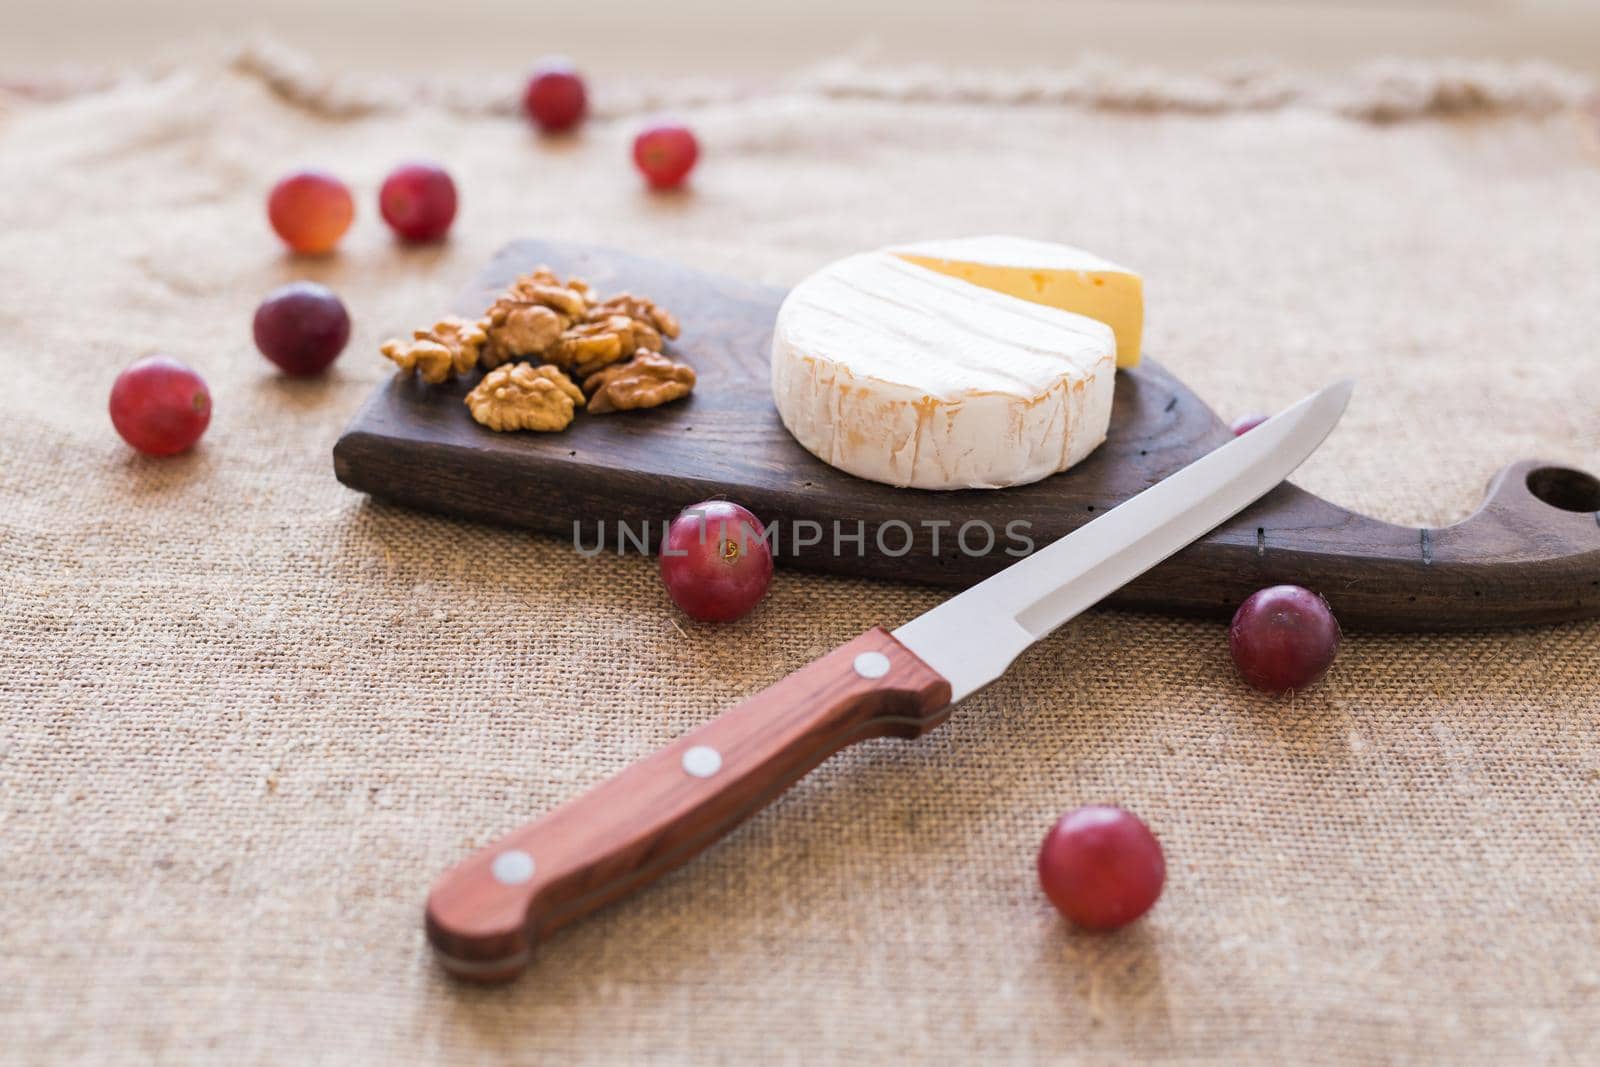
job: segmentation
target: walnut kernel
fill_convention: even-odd
[[[493,368],[511,359],[539,357],[560,337],[567,324],[566,318],[551,308],[539,305],[513,303],[502,299],[489,309],[486,320],[488,337],[486,366]]]
[[[455,317],[446,317],[427,330],[415,330],[411,341],[392,339],[382,345],[380,351],[399,366],[402,372],[417,371],[424,381],[437,384],[457,374],[465,373],[477,364],[486,336],[482,324]]]
[[[649,324],[622,314],[613,314],[602,319],[573,326],[563,333],[560,339],[546,354],[546,358],[556,364],[572,368],[577,375],[585,377],[641,349],[659,353],[663,343],[661,335]]]
[[[680,331],[679,324],[674,316],[650,300],[624,292],[592,306],[587,314],[591,321],[618,314],[625,315],[641,323],[648,324],[667,338],[676,340]],[[659,344],[651,350],[659,351]]]
[[[581,279],[573,279],[564,284],[547,266],[540,266],[514,280],[501,299],[517,303],[530,303],[549,307],[573,319],[582,318],[593,296],[593,290]]]
[[[590,394],[587,410],[594,414],[654,407],[689,395],[696,381],[693,369],[657,353],[640,348],[628,362],[614,364],[591,375],[584,381],[584,390]]]
[[[523,362],[492,369],[464,400],[476,421],[496,431],[527,430],[551,432],[563,430],[572,422],[577,404],[583,403],[583,393],[561,370],[551,366],[534,367]]]
[[[569,326],[583,318],[593,297],[593,290],[579,279],[571,279],[564,285],[550,269],[542,266],[517,278],[486,312],[488,339],[481,361],[484,366],[492,368],[514,359],[541,359]]]

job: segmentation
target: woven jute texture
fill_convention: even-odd
[[[692,193],[646,196],[626,161],[635,116],[611,112],[571,141],[540,142],[515,117],[429,102],[340,114],[251,65],[205,62],[107,82],[89,93],[0,96],[0,619],[0,1059],[18,1063],[801,1062],[1566,1063],[1600,1058],[1600,625],[1444,637],[1350,634],[1327,682],[1292,701],[1259,697],[1234,679],[1221,625],[1101,612],[1076,620],[922,742],[869,742],[832,760],[720,846],[647,892],[554,937],[514,988],[457,988],[429,960],[420,925],[427,885],[472,847],[546,810],[871,624],[896,625],[939,599],[916,587],[781,574],[757,614],[722,628],[677,619],[645,559],[579,559],[566,543],[372,503],[335,483],[329,451],[342,426],[389,371],[375,353],[381,338],[428,319],[502,242],[526,235],[604,243],[779,284],[861,247],[946,234],[1012,232],[1081,244],[1142,269],[1149,283],[1148,347],[1226,417],[1280,406],[1338,375],[1362,383],[1344,424],[1297,480],[1333,500],[1387,519],[1440,525],[1469,513],[1494,470],[1530,456],[1600,468],[1600,160],[1580,112],[1556,104],[1387,123],[1286,98],[1269,107],[1127,110],[1066,98],[781,86],[679,101],[706,146]],[[1115,936],[1074,933],[1050,910],[1034,879],[1037,842],[1065,808],[1114,801],[1141,813],[1166,845],[1169,887],[1147,920]],[[121,366],[154,349],[191,363],[210,380],[216,418],[195,453],[159,462],[132,454],[105,418],[106,392]],[[356,319],[351,348],[325,381],[287,382],[252,350],[249,315],[267,289],[301,276],[335,285]],[[336,169],[359,191],[358,222],[334,259],[285,257],[263,222],[264,189],[300,162]],[[442,247],[396,248],[376,216],[373,190],[390,165],[413,155],[442,159],[461,183],[463,210]]]

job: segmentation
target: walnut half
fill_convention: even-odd
[[[495,368],[466,396],[465,401],[475,421],[496,431],[529,430],[552,432],[563,430],[572,422],[577,404],[583,403],[583,393],[561,370],[548,365],[536,367],[521,362]]]
[[[488,338],[480,362],[488,369],[512,360],[542,358],[567,328],[586,314],[593,292],[581,279],[569,279],[564,285],[547,266],[540,266],[516,279],[484,314]]]
[[[415,370],[426,383],[438,384],[477,365],[486,336],[483,324],[447,316],[428,329],[414,331],[412,340],[391,339],[382,345],[380,351],[399,366],[402,374]]]
[[[614,315],[624,315],[642,324],[648,324],[668,339],[677,339],[680,331],[677,319],[653,301],[625,292],[590,307],[587,313],[588,321],[596,321]],[[654,346],[644,345],[656,351],[661,350],[659,344]]]
[[[488,340],[483,349],[481,361],[485,367],[491,369],[511,360],[539,356],[560,337],[567,321],[557,312],[542,305],[522,304],[501,300],[489,309],[486,317]]]
[[[591,395],[586,410],[594,414],[654,407],[686,396],[691,392],[696,380],[694,371],[685,364],[677,363],[662,354],[639,348],[628,362],[614,364],[589,376],[584,383],[584,389]]]

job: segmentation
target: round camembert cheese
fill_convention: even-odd
[[[772,389],[783,424],[806,449],[830,465],[860,477],[896,486],[929,489],[994,488],[1033,482],[1076,464],[1104,440],[1109,422],[1117,352],[1113,329],[1091,318],[1009,295],[920,266],[889,250],[855,255],[827,266],[799,283],[784,301],[776,321],[772,352]]]

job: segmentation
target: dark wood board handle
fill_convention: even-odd
[[[1287,483],[1195,544],[1119,591],[1113,598],[1118,607],[1198,614],[1226,614],[1254,590],[1276,583],[1301,584],[1324,594],[1344,627],[1410,631],[1488,629],[1600,617],[1600,481],[1581,471],[1546,461],[1524,460],[1505,467],[1490,480],[1483,502],[1470,516],[1448,527],[1422,528],[1390,524],[1347,510]]]
[[[436,882],[427,904],[425,929],[439,959],[450,973],[469,981],[494,982],[512,979],[526,966],[535,943],[551,931],[655,880],[717,840],[834,752],[858,740],[889,735],[916,737],[942,722],[949,712],[950,684],[880,628],[875,628],[788,676],[579,797],[470,856]]]
[[[701,379],[690,399],[651,411],[581,418],[560,434],[496,434],[473,423],[461,401],[472,379],[436,387],[396,378],[377,391],[334,447],[334,467],[342,482],[379,497],[438,512],[537,529],[571,540],[576,521],[591,548],[605,522],[607,551],[626,546],[619,522],[651,546],[664,521],[694,501],[725,495],[790,533],[805,523],[842,524],[843,552],[827,537],[807,546],[785,541],[776,557],[781,566],[964,588],[1015,561],[1002,537],[988,554],[965,553],[954,543],[963,524],[980,520],[999,532],[1020,521],[1037,546],[1064,535],[1228,440],[1228,430],[1201,400],[1152,358],[1117,375],[1109,439],[1079,466],[1035,484],[998,491],[933,492],[897,489],[848,476],[811,457],[782,429],[767,385],[771,326],[784,291],[609,249],[525,240],[506,247],[457,300],[456,311],[476,314],[509,279],[541,262],[587,278],[603,291],[626,289],[658,299],[682,319],[684,332],[671,351],[695,367]],[[1261,585],[1290,581],[1322,591],[1349,629],[1444,630],[1510,626],[1600,617],[1600,480],[1585,471],[1525,460],[1502,469],[1478,512],[1450,528],[1424,529],[1379,522],[1286,484],[1105,601],[1109,606],[1223,618]]]

